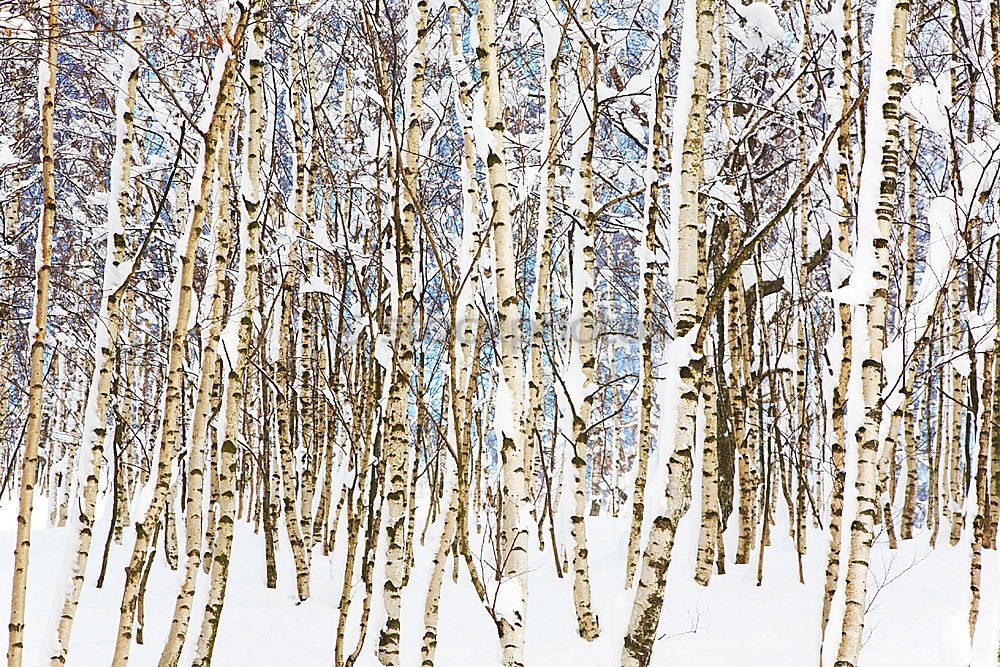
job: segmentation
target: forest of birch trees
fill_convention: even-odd
[[[455,647],[486,642],[492,665],[757,665],[735,641],[727,659],[671,660],[667,616],[725,585],[778,611],[795,590],[807,649],[789,664],[843,667],[918,664],[867,653],[869,641],[894,640],[891,619],[865,622],[894,587],[910,607],[950,615],[948,660],[931,657],[927,665],[1000,665],[1000,338],[1000,0],[217,0],[0,0],[0,572],[10,585],[6,665],[159,665],[258,665],[215,651],[226,635],[239,641],[248,595],[314,616],[319,650],[282,665],[476,665]],[[770,616],[747,617],[765,643],[786,641]],[[881,564],[902,553],[918,554],[901,584]],[[492,629],[475,637],[455,629],[456,610]],[[920,593],[938,581],[956,603],[947,611]],[[539,648],[547,633],[557,637],[563,660]]]

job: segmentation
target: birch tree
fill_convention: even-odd
[[[173,329],[171,335],[169,367],[165,392],[155,487],[143,520],[136,525],[136,538],[126,575],[125,588],[123,592],[113,664],[117,666],[127,664],[133,633],[133,625],[142,573],[151,541],[170,488],[177,445],[183,371],[184,340],[190,316],[195,256],[214,181],[219,139],[225,122],[224,113],[228,99],[232,92],[235,64],[232,44],[240,44],[247,22],[245,9],[241,7],[232,24],[232,37],[220,53],[214,67],[211,100],[203,120],[203,147],[200,155],[199,176],[193,183],[192,192],[196,198],[184,235],[178,244],[180,266],[173,288]]]
[[[856,665],[860,654],[870,554],[875,514],[876,459],[879,449],[879,429],[881,422],[882,356],[886,343],[886,315],[888,307],[889,256],[888,251],[889,236],[895,210],[899,157],[899,107],[903,85],[903,62],[909,3],[883,0],[876,5],[874,34],[890,34],[889,43],[873,42],[871,91],[866,122],[872,132],[861,172],[858,205],[858,239],[851,285],[864,298],[855,332],[865,353],[861,371],[861,396],[864,407],[863,430],[859,431],[857,446],[848,448],[846,465],[853,469],[855,500],[844,510],[852,517],[841,634],[835,665],[841,667]],[[851,485],[845,485],[845,493],[851,493]]]
[[[38,62],[38,86],[42,139],[41,148],[42,182],[42,211],[36,233],[35,250],[35,290],[33,316],[29,324],[28,336],[31,342],[29,386],[24,450],[22,461],[15,543],[7,660],[12,667],[20,667],[22,663],[29,555],[35,487],[38,473],[38,451],[41,432],[43,386],[45,371],[45,344],[51,280],[52,237],[56,214],[54,118],[57,72],[59,5],[55,0],[49,0],[43,45],[45,50]]]
[[[405,514],[403,508],[408,457],[407,435],[409,430],[408,401],[413,362],[414,279],[413,274],[413,235],[419,200],[418,170],[422,136],[421,119],[423,104],[425,59],[428,6],[426,0],[416,0],[412,10],[413,54],[408,73],[408,98],[402,153],[402,181],[399,195],[401,200],[394,209],[402,212],[402,219],[394,218],[395,248],[398,266],[398,297],[394,337],[397,347],[394,353],[393,374],[389,392],[387,458],[389,485],[387,497],[387,550],[384,598],[387,615],[385,627],[380,635],[379,660],[384,665],[399,665],[400,597],[404,584],[405,552]]]
[[[680,165],[679,173],[672,179],[671,227],[676,236],[673,247],[676,253],[674,311],[676,326],[675,342],[668,351],[673,358],[677,398],[672,423],[673,446],[667,466],[666,502],[653,521],[644,551],[622,655],[622,665],[648,665],[663,603],[663,592],[678,523],[690,505],[692,458],[695,445],[695,417],[698,401],[697,389],[703,368],[700,352],[692,344],[704,300],[704,287],[699,284],[699,273],[704,260],[699,255],[699,236],[704,234],[704,204],[699,194],[703,176],[702,158],[704,143],[706,101],[711,67],[715,12],[712,0],[697,0],[685,4],[683,28],[679,102],[673,113],[676,118],[688,117],[685,125],[675,125],[673,140],[674,163]]]

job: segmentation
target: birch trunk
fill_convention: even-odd
[[[162,433],[157,464],[155,487],[143,520],[136,525],[136,540],[126,574],[125,586],[122,598],[113,665],[121,667],[127,664],[133,631],[133,624],[142,576],[152,534],[159,521],[172,481],[172,467],[176,455],[182,390],[184,350],[190,316],[194,277],[194,263],[201,231],[211,195],[217,158],[217,149],[227,101],[232,93],[235,64],[232,45],[241,43],[246,24],[246,12],[241,10],[232,39],[228,41],[216,63],[213,80],[218,85],[216,98],[209,101],[206,111],[207,129],[204,133],[200,177],[197,186],[198,199],[191,213],[185,233],[178,245],[180,265],[173,288],[172,325],[169,353],[166,392],[162,413]]]
[[[741,273],[737,271],[727,286],[727,332],[730,350],[730,371],[728,377],[728,389],[739,478],[739,530],[735,563],[748,564],[756,529],[756,503],[757,485],[754,469],[755,445],[755,431],[749,407],[751,392],[747,391],[744,381],[750,378],[750,357],[752,353],[746,339],[746,296]],[[720,97],[729,97],[729,76],[728,41],[725,12],[723,7],[718,13],[719,37],[719,77]],[[727,219],[729,240],[728,253],[730,259],[735,258],[740,250],[743,239],[739,217],[730,214]],[[722,108],[723,121],[727,132],[732,137],[733,133],[731,104],[724,104]],[[732,138],[726,142],[730,151],[735,148]]]
[[[383,594],[387,617],[379,639],[378,659],[384,665],[400,665],[399,651],[401,591],[405,584],[406,561],[405,536],[408,446],[410,433],[408,411],[408,399],[414,358],[413,343],[414,298],[413,247],[414,230],[419,202],[418,198],[420,155],[422,135],[421,121],[423,103],[425,59],[428,6],[426,0],[416,0],[411,10],[414,16],[414,49],[410,62],[409,83],[410,97],[407,101],[407,113],[402,162],[402,200],[394,208],[398,293],[394,339],[396,346],[388,402],[386,462],[388,475],[386,531],[387,540],[386,573]],[[401,220],[395,216],[400,203],[402,210]]]
[[[837,385],[833,388],[831,400],[831,421],[834,433],[831,449],[833,473],[829,529],[830,541],[827,561],[821,621],[821,648],[823,643],[840,574],[844,496],[846,479],[845,458],[847,435],[845,426],[848,386],[850,380],[853,351],[852,312],[849,303],[837,303],[839,330],[832,335],[840,344],[840,359]],[[846,286],[848,276],[846,266],[850,254],[851,222],[854,212],[851,203],[851,124],[848,120],[841,127],[837,137],[838,157],[836,184],[840,207],[837,234],[836,252],[832,258],[831,280],[838,288]],[[839,36],[841,77],[840,100],[843,113],[847,112],[851,106],[853,42],[852,32],[853,12],[851,0],[844,0],[839,6],[842,23]]]
[[[593,157],[599,110],[597,91],[597,53],[589,33],[593,30],[592,7],[589,0],[584,0],[579,11],[581,30],[578,78],[581,90],[580,105],[574,117],[574,133],[578,148],[574,150],[575,188],[580,194],[574,225],[574,250],[572,278],[572,306],[570,328],[571,359],[569,370],[570,380],[567,394],[572,412],[572,436],[573,502],[570,518],[570,530],[573,541],[573,595],[579,634],[589,642],[599,635],[598,623],[592,611],[586,525],[586,474],[590,435],[589,430],[596,386],[595,382],[596,358],[594,350],[595,324],[595,253],[596,215],[594,208]]]
[[[121,304],[125,284],[117,275],[126,262],[125,218],[130,209],[130,182],[133,140],[133,111],[139,72],[138,54],[142,43],[142,17],[137,11],[132,14],[131,46],[124,47],[119,93],[116,102],[117,132],[111,172],[112,190],[109,194],[108,223],[101,307],[94,352],[94,372],[90,380],[85,409],[83,451],[90,451],[89,466],[80,470],[87,475],[79,487],[79,511],[71,513],[76,531],[75,555],[69,581],[62,601],[55,645],[50,654],[51,665],[65,664],[77,607],[82,590],[93,536],[94,516],[103,459],[109,403],[119,338],[123,323]]]
[[[634,486],[630,514],[629,539],[626,554],[625,587],[631,586],[640,553],[642,528],[645,512],[645,496],[649,451],[651,444],[651,428],[654,378],[653,373],[654,360],[653,333],[655,294],[655,257],[659,247],[657,236],[660,213],[660,174],[662,158],[663,128],[665,101],[669,91],[670,40],[669,19],[672,3],[660,2],[658,7],[659,17],[659,50],[656,70],[652,116],[650,120],[650,144],[647,156],[645,219],[645,240],[639,251],[642,280],[642,319],[639,333],[642,351],[642,370]]]
[[[58,11],[58,0],[49,0],[45,38],[45,55],[38,61],[38,82],[41,123],[41,146],[43,210],[39,220],[35,245],[35,268],[36,279],[33,317],[29,325],[30,357],[28,404],[14,552],[7,660],[10,667],[21,667],[22,662],[32,513],[38,465],[38,452],[42,420],[42,394],[45,371],[44,354],[50,287],[52,239],[56,210],[54,156],[54,107],[56,86]]]
[[[559,127],[559,55],[562,39],[553,40],[551,36],[556,31],[554,10],[551,19],[546,13],[550,11],[544,3],[539,2],[536,7],[543,30],[543,53],[546,88],[545,92],[546,120],[544,140],[544,175],[539,195],[541,203],[537,221],[536,240],[535,286],[531,303],[531,339],[529,354],[528,402],[525,423],[525,479],[530,494],[534,479],[535,445],[540,446],[546,389],[542,365],[546,319],[549,307],[549,286],[551,270],[553,235],[552,225],[555,211],[556,180],[558,171]]]
[[[159,662],[159,667],[175,667],[178,663],[187,633],[199,567],[201,563],[201,546],[203,541],[202,520],[205,452],[208,423],[213,414],[213,404],[219,398],[213,394],[218,381],[220,358],[218,347],[225,319],[226,271],[230,261],[231,236],[229,136],[232,124],[232,102],[227,99],[226,118],[218,148],[219,209],[214,223],[217,229],[213,270],[206,290],[209,303],[209,324],[201,354],[202,364],[190,435],[186,507],[185,560],[185,573],[175,604],[174,614],[167,640]]]
[[[297,510],[294,453],[296,434],[297,395],[295,389],[297,347],[293,337],[302,325],[293,326],[295,306],[299,291],[299,243],[307,177],[307,163],[303,146],[304,125],[303,120],[300,64],[299,9],[297,2],[291,2],[288,12],[292,18],[289,31],[291,44],[288,60],[290,85],[288,95],[294,146],[293,195],[292,210],[286,213],[286,224],[294,232],[288,243],[287,256],[280,288],[281,307],[278,357],[275,361],[276,399],[278,435],[278,460],[279,464],[282,514],[295,565],[297,596],[301,602],[310,597],[310,558],[304,542]]]
[[[989,441],[992,421],[993,369],[993,361],[995,354],[995,347],[991,347],[984,356],[982,395],[982,413],[980,418],[974,484],[974,491],[976,498],[976,513],[973,522],[973,533],[971,541],[970,586],[971,597],[969,615],[970,642],[974,638],[980,607],[982,576],[982,555],[985,539],[985,525],[990,519],[988,512],[988,488],[987,481],[988,471]]]
[[[247,154],[243,169],[244,182],[248,184],[241,193],[243,205],[239,215],[241,250],[237,280],[233,292],[243,294],[244,307],[237,320],[237,312],[231,312],[222,339],[229,367],[223,404],[222,444],[218,451],[219,487],[219,513],[215,552],[212,565],[210,586],[193,665],[210,666],[226,592],[235,520],[237,448],[241,427],[240,410],[243,405],[246,369],[257,312],[260,240],[261,168],[261,155],[264,130],[263,117],[263,78],[264,60],[263,7],[258,5],[253,11],[254,25],[252,36],[254,47],[250,49],[248,87],[249,104],[246,137]],[[230,168],[228,146],[224,146],[219,173],[223,185],[223,205],[220,213],[224,224],[231,213],[228,205]],[[231,102],[224,135],[228,143],[228,132],[232,123],[232,106]]]
[[[796,347],[795,392],[794,399],[798,404],[798,429],[796,447],[796,459],[793,463],[796,469],[795,537],[800,583],[804,583],[802,558],[806,551],[806,502],[808,474],[810,423],[808,394],[806,383],[806,325],[810,310],[807,293],[809,250],[808,245],[810,212],[808,190],[804,190],[799,201],[799,256],[797,277],[798,287],[798,309],[796,321]],[[804,95],[805,75],[796,84],[796,97],[799,108],[798,119],[800,136],[798,144],[799,178],[804,179],[808,169],[807,150],[807,132]],[[799,65],[804,70],[808,69],[810,42],[810,0],[804,0],[802,7],[801,43]]]
[[[705,115],[710,75],[715,17],[713,0],[689,0],[685,5],[681,52],[680,91],[673,116],[688,119],[683,128],[674,127],[674,158],[680,172],[671,183],[677,204],[671,206],[676,239],[676,286],[674,294],[674,307],[677,336],[669,351],[677,368],[677,401],[673,427],[674,442],[667,466],[667,485],[664,509],[653,521],[643,559],[622,653],[622,667],[644,667],[649,664],[663,603],[663,593],[678,523],[689,508],[699,382],[704,361],[693,343],[704,305],[704,258],[698,255],[704,228],[704,203],[699,192],[704,175],[703,166]]]
[[[496,0],[482,0],[477,16],[479,43],[477,51],[483,88],[486,128],[489,138],[486,161],[491,199],[491,221],[496,268],[495,277],[500,342],[501,374],[496,396],[496,429],[500,447],[503,508],[500,528],[503,563],[501,574],[501,589],[497,594],[503,603],[495,610],[504,667],[523,667],[526,613],[528,528],[530,521],[527,487],[525,483],[525,436],[522,421],[523,390],[521,332],[516,281],[510,196],[504,144],[504,128],[496,29]]]
[[[888,246],[895,208],[899,158],[899,105],[903,89],[902,72],[909,4],[908,0],[878,0],[875,11],[873,34],[890,34],[889,44],[873,44],[870,98],[868,108],[869,143],[862,169],[858,211],[858,247],[855,268],[862,289],[870,289],[866,307],[867,347],[862,365],[861,380],[864,411],[864,427],[858,443],[855,513],[852,517],[850,540],[850,557],[846,574],[845,602],[836,667],[857,667],[863,630],[870,551],[876,512],[875,501],[883,371],[882,356],[886,341],[886,317],[888,308],[890,263]]]
[[[914,517],[916,511],[918,487],[918,469],[917,446],[914,432],[915,418],[912,397],[912,389],[916,374],[916,363],[912,363],[907,369],[906,380],[908,384],[904,405],[902,406],[904,423],[904,447],[906,466],[906,481],[900,531],[901,538],[905,540],[912,538]],[[906,155],[908,182],[908,214],[905,302],[905,311],[909,312],[913,304],[915,281],[916,245],[916,231],[918,223],[917,200],[917,173],[914,155]],[[906,144],[908,151],[914,151],[916,146],[915,122],[912,116],[907,116],[907,140]],[[912,85],[913,73],[913,66],[908,64],[906,68],[906,83],[908,88]]]
[[[706,364],[700,388],[704,403],[705,428],[702,461],[701,500],[701,523],[698,543],[695,576],[695,581],[702,586],[707,586],[710,580],[718,546],[721,544],[720,531],[717,436],[716,427],[717,410],[715,378],[714,370]]]
[[[966,398],[966,388],[968,380],[953,362],[952,366],[951,417],[951,424],[948,448],[948,501],[947,512],[950,524],[949,540],[952,546],[958,545],[964,525],[963,507],[965,492],[964,473],[962,464],[963,454],[963,424],[965,420]],[[951,339],[953,343],[953,355],[957,356],[960,350],[963,331],[959,309],[961,304],[961,290],[957,277],[951,284],[952,300]]]

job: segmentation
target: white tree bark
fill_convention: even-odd
[[[143,570],[154,531],[159,522],[172,483],[174,459],[176,455],[182,397],[184,346],[192,304],[195,256],[213,185],[218,143],[224,121],[226,102],[232,94],[235,64],[234,45],[240,44],[246,25],[246,10],[242,6],[231,39],[227,39],[216,60],[211,90],[214,94],[206,108],[198,177],[192,184],[192,191],[198,194],[184,233],[178,244],[180,266],[173,286],[172,323],[168,369],[162,413],[161,437],[154,490],[142,522],[137,524],[137,534],[129,565],[126,569],[126,582],[122,598],[113,665],[121,667],[127,664],[132,640],[134,620]]]
[[[649,664],[663,603],[663,593],[678,523],[689,508],[699,382],[703,363],[700,350],[695,350],[693,344],[705,298],[702,274],[705,259],[700,254],[700,238],[704,233],[704,206],[699,193],[702,182],[705,116],[713,42],[714,0],[686,0],[681,47],[681,70],[678,76],[678,100],[674,110],[674,118],[687,118],[687,124],[674,126],[674,162],[681,167],[672,182],[672,226],[676,234],[672,275],[676,276],[674,299],[676,338],[668,350],[676,375],[668,392],[676,394],[672,452],[668,461],[665,504],[653,521],[643,557],[622,655],[622,667],[644,667]]]
[[[49,0],[48,6],[44,56],[38,61],[38,87],[42,134],[41,156],[43,201],[35,240],[35,294],[32,320],[29,325],[30,357],[28,409],[20,487],[13,567],[7,660],[10,667],[21,667],[22,662],[32,513],[38,465],[38,452],[42,420],[42,396],[45,366],[44,357],[51,275],[52,238],[56,211],[54,129],[54,113],[56,86],[58,13],[59,3],[55,0]]]
[[[78,511],[70,512],[70,532],[75,535],[73,563],[63,594],[55,641],[50,653],[51,665],[65,664],[77,607],[83,586],[93,535],[94,513],[103,462],[110,394],[117,347],[122,325],[121,301],[125,287],[122,272],[130,269],[126,256],[125,220],[130,208],[130,182],[132,162],[134,104],[139,73],[138,53],[141,47],[143,22],[139,11],[133,11],[131,19],[131,44],[123,47],[122,68],[116,100],[116,133],[115,150],[111,163],[111,191],[108,195],[107,232],[101,306],[94,347],[94,371],[90,379],[85,408],[82,449],[90,452],[89,465],[81,466],[78,472]]]
[[[903,61],[909,5],[908,0],[879,0],[875,9],[873,35],[890,35],[888,42],[873,38],[870,91],[867,111],[868,147],[861,171],[858,205],[858,236],[851,287],[865,306],[858,308],[854,337],[865,354],[861,367],[861,396],[851,395],[848,400],[862,400],[864,408],[863,430],[859,430],[856,453],[848,451],[848,466],[856,465],[855,501],[844,515],[851,518],[850,551],[845,583],[840,642],[834,667],[854,667],[858,664],[863,630],[870,553],[876,512],[876,460],[880,447],[882,357],[886,342],[886,317],[888,308],[890,264],[888,247],[896,202],[899,154],[899,107],[903,86]]]
[[[496,30],[496,0],[484,0],[479,3],[478,24],[478,53],[485,111],[485,123],[489,138],[486,157],[491,205],[491,220],[496,267],[495,275],[500,339],[501,375],[495,401],[495,421],[502,465],[501,477],[503,510],[500,522],[502,567],[500,588],[494,605],[499,632],[503,667],[523,667],[527,595],[527,563],[528,527],[531,521],[524,467],[525,436],[523,426],[523,379],[521,335],[514,254],[509,184],[504,145],[504,128]]]

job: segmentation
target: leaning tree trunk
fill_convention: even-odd
[[[218,144],[218,175],[219,189],[214,262],[206,290],[209,307],[208,330],[203,341],[201,358],[202,363],[192,425],[189,436],[188,472],[186,505],[185,572],[176,600],[174,613],[166,643],[159,662],[159,667],[176,667],[186,638],[201,557],[205,451],[208,424],[214,413],[213,404],[218,402],[217,383],[221,383],[219,376],[219,343],[225,322],[227,275],[230,258],[232,227],[230,204],[229,134],[231,130],[233,102],[229,98],[224,112],[225,118]],[[253,304],[248,295],[247,305]]]
[[[136,11],[132,17],[131,44],[123,48],[122,71],[116,103],[117,131],[115,149],[111,164],[111,191],[108,196],[107,232],[101,306],[94,347],[94,370],[90,381],[85,410],[82,449],[91,452],[90,465],[79,472],[87,476],[79,486],[80,492],[78,511],[71,512],[73,529],[76,533],[75,554],[66,591],[63,595],[55,645],[50,654],[51,665],[65,664],[77,607],[82,590],[93,536],[94,514],[103,462],[109,402],[119,339],[123,321],[121,306],[126,285],[117,275],[126,259],[125,219],[131,207],[129,194],[133,141],[133,111],[139,72],[138,54],[142,41],[142,16]]]
[[[226,55],[217,61],[213,77],[218,85],[216,99],[209,101],[205,112],[209,121],[201,157],[201,177],[198,186],[199,197],[193,209],[179,247],[184,249],[173,288],[173,301],[171,312],[173,319],[162,417],[161,438],[154,490],[142,522],[136,524],[136,540],[126,573],[113,664],[117,667],[127,665],[133,632],[134,617],[139,596],[142,576],[152,535],[160,520],[172,481],[172,471],[180,425],[184,351],[192,303],[195,261],[200,235],[212,192],[217,155],[217,146],[221,133],[227,101],[232,94],[235,72],[234,44],[240,44],[246,25],[246,12],[242,9],[232,40],[227,40],[223,48]]]
[[[193,666],[206,667],[210,665],[226,593],[234,529],[237,467],[237,445],[241,427],[241,408],[245,403],[244,391],[246,370],[259,294],[259,277],[261,178],[261,155],[264,131],[263,110],[263,80],[264,60],[263,9],[258,4],[254,10],[253,48],[249,63],[249,105],[246,138],[247,154],[243,169],[243,182],[249,185],[241,192],[243,205],[239,215],[241,246],[238,277],[233,292],[243,294],[244,306],[242,313],[231,312],[222,339],[229,366],[223,409],[223,440],[218,453],[219,485],[219,514],[215,553],[212,565],[210,586]],[[228,146],[224,146],[219,178],[229,180]],[[231,105],[226,115],[229,121],[225,127],[225,142],[232,119]],[[229,206],[223,206],[220,213],[224,218],[230,215]]]

